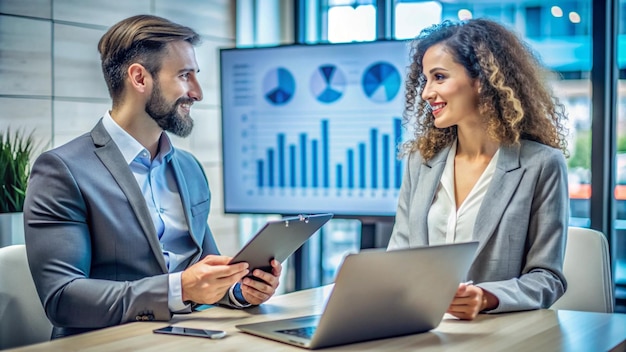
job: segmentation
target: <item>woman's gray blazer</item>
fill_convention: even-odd
[[[566,284],[562,271],[563,260],[569,215],[568,176],[565,160],[561,151],[536,142],[522,140],[518,146],[501,146],[495,173],[478,213],[472,238],[480,243],[474,261],[469,270],[468,276],[476,285],[498,296],[500,306],[489,312],[500,312],[548,308],[565,292]],[[427,215],[437,190],[450,147],[441,151],[431,160],[425,162],[417,151],[409,155],[401,189],[395,221],[388,249],[428,245]]]

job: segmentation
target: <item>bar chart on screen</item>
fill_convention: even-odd
[[[252,202],[260,196],[266,199],[273,199],[278,205],[294,197],[306,197],[308,204],[323,207],[330,202],[353,202],[358,199],[364,202],[375,200],[374,204],[385,198],[395,205],[403,171],[403,162],[398,157],[398,149],[402,136],[401,117],[370,117],[368,122],[357,112],[340,116],[310,117],[303,118],[302,114],[292,119],[278,118],[275,114],[252,113],[241,116],[242,134],[246,137],[241,149],[240,186]]]
[[[356,128],[349,122],[345,122],[346,116],[342,116],[341,120],[320,119],[316,126],[311,126],[317,122],[310,123],[294,123],[294,127],[288,129],[283,126],[273,126],[269,122],[257,127],[254,123],[250,124],[250,135],[258,135],[249,139],[250,160],[245,166],[251,165],[251,172],[255,175],[254,188],[260,191],[276,189],[343,190],[365,191],[392,190],[399,189],[401,180],[401,160],[397,159],[398,143],[401,137],[401,118],[392,118],[388,128],[370,127],[362,127],[363,133],[358,133]],[[336,138],[331,135],[331,124],[333,133],[337,133]],[[352,138],[347,138],[352,132]]]

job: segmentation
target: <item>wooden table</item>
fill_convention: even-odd
[[[425,333],[328,348],[323,350],[361,351],[374,350],[467,351],[479,350],[484,351],[626,351],[626,314],[610,314],[568,311],[539,310],[535,311],[490,315],[483,314],[473,321],[462,321],[446,317],[437,329]],[[15,351],[177,351],[303,351],[303,349],[239,332],[234,326],[238,324],[285,318],[310,314],[320,314],[332,287],[331,285],[274,297],[261,306],[245,310],[236,310],[218,307],[212,307],[200,312],[176,316],[169,322],[140,322],[126,324],[89,333],[20,348]],[[151,330],[170,324],[190,327],[225,330],[228,336],[219,340],[181,336],[153,334]]]

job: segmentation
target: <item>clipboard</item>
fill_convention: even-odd
[[[270,262],[273,258],[282,263],[327,222],[333,217],[333,213],[322,213],[324,214],[302,215],[288,217],[278,220],[268,221],[242,248],[231,260],[230,264],[245,262],[249,263],[250,277],[256,278],[252,276],[253,269],[260,269],[271,273],[271,267]]]

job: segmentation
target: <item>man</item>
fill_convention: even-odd
[[[184,137],[190,134],[194,123],[189,114],[193,103],[202,99],[202,92],[197,79],[198,69],[194,47],[199,41],[199,35],[191,29],[154,16],[140,15],[123,20],[109,29],[98,43],[103,72],[113,104],[92,131],[40,156],[33,166],[24,209],[26,244],[29,263],[37,289],[47,315],[54,325],[53,338],[70,335],[136,320],[169,320],[173,313],[189,312],[194,304],[221,304],[239,308],[263,303],[275,293],[282,268],[279,262],[271,261],[272,273],[256,270],[252,273],[258,280],[243,277],[249,273],[247,263],[228,265],[230,257],[220,256],[207,222],[210,205],[210,193],[207,180],[200,163],[189,153],[173,147],[165,131]]]

